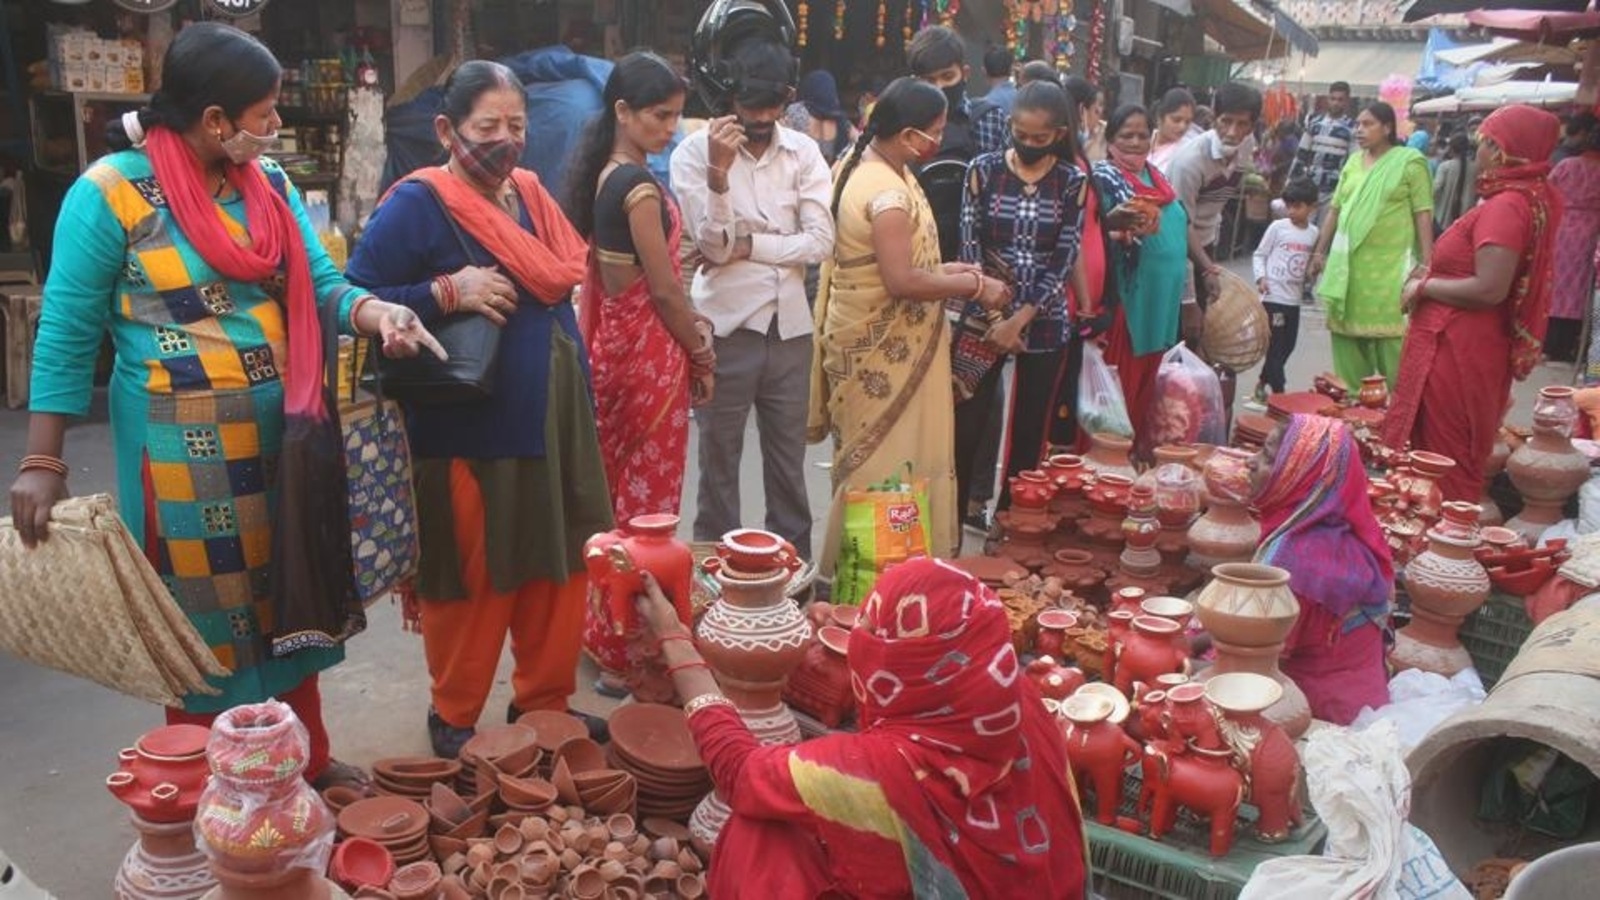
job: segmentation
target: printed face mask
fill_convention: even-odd
[[[486,187],[496,187],[507,179],[520,161],[525,147],[525,141],[511,138],[502,138],[477,142],[470,141],[458,133],[452,145],[452,155],[465,173]]]
[[[221,146],[232,163],[242,165],[255,160],[278,146],[279,139],[277,131],[265,136],[257,135],[247,130],[236,127],[235,133],[221,142]]]

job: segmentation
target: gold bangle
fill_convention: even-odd
[[[42,470],[51,472],[63,478],[68,477],[70,470],[66,463],[60,458],[44,454],[31,454],[23,457],[18,466],[19,473],[34,470]]]
[[[716,692],[710,692],[693,697],[684,704],[685,718],[691,718],[697,713],[712,707],[723,706],[734,708],[735,704],[725,696]]]

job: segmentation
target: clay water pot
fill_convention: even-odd
[[[1299,602],[1289,587],[1289,573],[1281,568],[1250,563],[1228,563],[1212,568],[1213,580],[1204,587],[1195,602],[1196,614],[1211,636],[1216,650],[1216,662],[1200,676],[1204,679],[1223,673],[1248,671],[1271,677],[1284,689],[1283,697],[1267,711],[1267,717],[1283,726],[1292,739],[1298,737],[1310,724],[1310,709],[1303,692],[1277,666],[1282,647],[1299,614]]]
[[[1570,388],[1553,386],[1541,389],[1542,416],[1537,406],[1532,437],[1510,455],[1505,469],[1526,503],[1523,510],[1506,524],[1534,544],[1547,528],[1560,520],[1567,501],[1590,476],[1589,460],[1575,449],[1570,439],[1572,419],[1558,409],[1571,399]],[[1553,391],[1555,396],[1547,402],[1546,394]]]
[[[1028,510],[1042,513],[1047,510],[1058,489],[1056,483],[1045,472],[1038,470],[1029,470],[1012,477],[1009,482],[1010,505],[1013,510]]]
[[[615,673],[628,671],[626,634],[635,628],[638,616],[633,602],[642,590],[641,571],[651,571],[686,625],[691,621],[691,595],[693,555],[689,547],[675,538],[679,517],[669,514],[635,516],[622,528],[594,535],[584,544],[583,559],[591,581],[593,612],[585,632],[585,644],[604,669]]]
[[[1382,374],[1374,374],[1361,379],[1361,385],[1358,395],[1358,400],[1361,406],[1370,409],[1382,409],[1387,405],[1389,396],[1386,379]]]
[[[1079,692],[1061,703],[1061,715],[1065,720],[1064,731],[1068,748],[1068,762],[1081,789],[1092,789],[1095,794],[1095,819],[1103,824],[1113,824],[1122,801],[1123,773],[1128,764],[1139,757],[1140,747],[1119,726],[1109,721],[1115,707],[1113,701],[1104,696]]]
[[[1265,717],[1264,712],[1281,699],[1282,688],[1275,680],[1255,673],[1241,672],[1217,676],[1206,683],[1206,698],[1221,714],[1220,727],[1224,741],[1234,750],[1236,762],[1248,773],[1249,798],[1260,814],[1255,825],[1256,838],[1268,844],[1288,839],[1291,829],[1303,822],[1303,812],[1298,790],[1301,779],[1301,764],[1293,743],[1281,727]]]
[[[786,679],[801,662],[812,637],[812,625],[785,592],[790,576],[787,570],[777,570],[760,579],[736,578],[721,570],[716,577],[723,594],[708,607],[696,629],[697,644],[729,698],[742,709],[769,709],[779,704]]]
[[[1130,455],[1133,444],[1131,439],[1107,433],[1097,432],[1090,435],[1091,448],[1084,458],[1085,464],[1098,475],[1115,474],[1132,480],[1137,474],[1132,464]]]
[[[106,779],[107,788],[141,819],[151,823],[187,822],[193,818],[209,771],[206,752],[210,731],[199,725],[172,725],[154,729],[141,736],[133,746],[118,752],[118,770]]]
[[[830,729],[836,728],[854,712],[855,701],[847,659],[849,632],[843,628],[827,624],[818,630],[817,639],[808,649],[801,665],[790,678],[786,686],[784,695],[786,702],[817,719]]]
[[[1235,500],[1231,494],[1220,494],[1207,491],[1207,509],[1189,528],[1186,535],[1189,550],[1188,563],[1191,567],[1208,568],[1222,563],[1247,561],[1253,557],[1261,538],[1260,525],[1251,515],[1245,502]],[[1213,460],[1227,452],[1237,452],[1230,448],[1220,448]]]
[[[1450,677],[1472,664],[1471,657],[1459,642],[1458,632],[1463,622],[1487,600],[1491,587],[1488,573],[1473,553],[1482,543],[1474,529],[1463,536],[1437,525],[1427,532],[1428,549],[1408,562],[1403,575],[1412,610],[1412,621],[1398,632],[1388,660],[1397,669],[1416,668]]]
[[[1179,626],[1171,620],[1142,615],[1132,618],[1132,633],[1126,638],[1117,662],[1114,680],[1116,687],[1125,694],[1131,694],[1134,682],[1154,683],[1156,677],[1163,674],[1182,671],[1188,666],[1188,654],[1177,647],[1172,638],[1180,633]]]
[[[733,574],[752,577],[759,576],[782,569],[792,572],[798,570],[801,564],[794,547],[775,534],[758,529],[742,528],[726,533],[717,546],[717,554],[724,569],[731,569]]]
[[[1056,484],[1057,491],[1051,502],[1051,514],[1070,520],[1081,518],[1086,511],[1082,496],[1086,479],[1091,473],[1082,457],[1072,454],[1050,454],[1041,466],[1041,470]]]
[[[114,880],[114,896],[119,900],[186,900],[203,894],[216,886],[206,856],[197,849],[191,822],[162,823],[145,821],[134,815],[130,819],[140,838],[126,854]]]
[[[1111,596],[1111,611],[1124,610],[1137,614],[1141,611],[1141,606],[1148,593],[1143,588],[1135,586],[1128,586],[1117,589]]]
[[[1036,618],[1039,627],[1039,631],[1034,643],[1035,652],[1040,655],[1063,659],[1065,650],[1067,629],[1075,627],[1078,621],[1077,616],[1070,611],[1059,609],[1047,609],[1039,612]]]

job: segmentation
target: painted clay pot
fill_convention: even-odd
[[[1443,498],[1438,483],[1457,463],[1449,457],[1427,451],[1413,450],[1405,456],[1404,474],[1399,480],[1399,486],[1404,502],[1417,514],[1430,520],[1438,517]]]
[[[1140,747],[1120,727],[1109,720],[1115,708],[1113,701],[1103,696],[1078,693],[1061,703],[1061,715],[1065,720],[1064,730],[1067,742],[1069,763],[1080,790],[1092,789],[1095,795],[1095,818],[1099,823],[1113,825],[1122,801],[1124,769],[1140,756]]]
[[[1115,474],[1132,480],[1137,474],[1131,460],[1132,440],[1107,433],[1095,433],[1090,436],[1090,451],[1084,456],[1085,464],[1098,475]]]
[[[1047,609],[1039,612],[1036,617],[1039,630],[1034,642],[1034,649],[1037,654],[1063,660],[1069,655],[1066,651],[1067,630],[1076,626],[1078,620],[1076,615],[1069,611],[1060,609]]]
[[[639,627],[635,599],[642,590],[641,571],[651,571],[686,625],[690,621],[693,554],[688,546],[675,538],[679,517],[669,514],[635,516],[622,528],[594,535],[584,544],[583,557],[590,579],[591,610],[586,623],[585,645],[603,668],[612,672],[627,672],[629,665],[627,654],[628,635]]]
[[[855,705],[847,659],[849,633],[844,629],[831,624],[818,629],[816,641],[807,649],[805,658],[786,684],[784,697],[791,705],[818,720],[828,728],[835,729],[853,713]]]
[[[113,887],[116,900],[194,900],[217,886],[206,856],[196,848],[192,821],[164,823],[151,822],[134,815],[131,820],[140,840],[127,853],[114,879]]]
[[[1153,683],[1158,675],[1185,670],[1189,657],[1175,646],[1173,638],[1180,630],[1176,623],[1166,619],[1142,615],[1132,618],[1132,632],[1125,640],[1117,661],[1114,678],[1114,685],[1125,694],[1131,694],[1134,682]]]
[[[1473,553],[1482,544],[1475,530],[1465,536],[1453,536],[1440,527],[1428,530],[1428,549],[1411,560],[1404,570],[1404,579],[1412,610],[1412,621],[1398,632],[1388,660],[1396,670],[1414,668],[1450,677],[1473,663],[1458,639],[1458,631],[1463,622],[1487,600],[1491,587],[1488,573]]]
[[[1024,669],[1024,673],[1035,685],[1044,699],[1060,702],[1070,697],[1087,682],[1086,676],[1080,669],[1059,665],[1052,656],[1042,656],[1027,665]]]
[[[784,568],[792,573],[804,566],[793,545],[772,533],[758,529],[745,528],[727,532],[717,545],[717,554],[722,562],[722,568],[732,574],[754,577]]]
[[[1123,542],[1122,524],[1127,512],[1129,496],[1133,483],[1132,478],[1113,472],[1098,474],[1093,484],[1086,489],[1085,494],[1090,506],[1090,517],[1079,526],[1084,536],[1094,543],[1106,546],[1121,547]]]
[[[1231,849],[1239,808],[1245,797],[1244,778],[1233,768],[1231,751],[1186,750],[1170,741],[1155,741],[1146,745],[1142,759],[1143,787],[1141,793],[1141,808],[1149,805],[1150,836],[1158,840],[1174,827],[1180,806],[1210,820],[1210,852],[1213,857],[1225,857]]]
[[[1230,563],[1213,567],[1213,579],[1195,599],[1196,614],[1212,638],[1217,660],[1200,678],[1233,672],[1248,671],[1274,678],[1283,688],[1284,696],[1267,711],[1267,717],[1282,726],[1295,739],[1309,726],[1311,715],[1304,693],[1277,666],[1282,647],[1299,614],[1299,602],[1289,587],[1289,573],[1281,568],[1249,563]]]
[[[118,770],[106,779],[108,789],[132,809],[138,818],[151,823],[192,821],[209,771],[205,750],[211,733],[205,727],[196,725],[173,725],[157,728],[141,736],[133,747],[118,752]]]
[[[1200,512],[1203,486],[1203,479],[1195,463],[1199,451],[1191,447],[1162,446],[1155,449],[1157,465],[1154,471],[1157,517],[1164,529],[1177,532],[1185,532]]]
[[[1154,487],[1142,479],[1129,490],[1128,513],[1121,526],[1124,548],[1119,560],[1122,571],[1133,575],[1146,576],[1154,574],[1161,566],[1161,557],[1155,546],[1161,527],[1157,517]]]
[[[1056,482],[1041,470],[1029,470],[1021,472],[1010,479],[1009,486],[1010,507],[1014,510],[1029,510],[1044,514],[1058,490]]]
[[[812,636],[812,625],[785,593],[790,573],[780,569],[761,580],[730,578],[725,571],[716,575],[723,594],[707,608],[696,630],[697,643],[728,696],[740,707],[771,708],[781,695],[784,682],[801,661]]]
[[[1148,595],[1147,591],[1139,587],[1122,587],[1111,594],[1111,610],[1126,610],[1139,615],[1141,605]]]
[[[213,872],[219,885],[205,896],[201,900],[330,900],[347,896],[331,882],[310,868],[297,866],[265,872],[243,872],[232,870],[213,861]]]
[[[1252,455],[1236,448],[1221,447],[1212,455],[1205,468],[1207,509],[1188,529],[1189,566],[1205,569],[1226,562],[1243,562],[1252,558],[1260,542],[1260,527],[1247,508],[1251,490],[1248,463]]]
[[[1298,792],[1301,775],[1301,764],[1293,743],[1282,728],[1265,717],[1263,712],[1281,699],[1282,688],[1275,680],[1258,674],[1241,672],[1220,675],[1208,681],[1205,688],[1206,699],[1219,713],[1218,722],[1223,738],[1234,751],[1236,763],[1248,773],[1249,797],[1260,813],[1255,826],[1256,838],[1267,843],[1280,842],[1288,838],[1292,829],[1303,823],[1303,811]]]
[[[1359,403],[1364,407],[1370,409],[1382,409],[1388,404],[1389,394],[1385,377],[1379,374],[1375,374],[1361,379],[1361,385],[1358,395]]]
[[[1506,470],[1525,503],[1523,510],[1505,525],[1524,535],[1531,543],[1537,541],[1548,527],[1561,520],[1563,509],[1568,500],[1590,476],[1589,461],[1571,444],[1570,435],[1576,415],[1575,407],[1569,415],[1567,408],[1571,405],[1572,389],[1558,386],[1542,388],[1540,402],[1536,409],[1532,438],[1514,451],[1507,461]]]
[[[1052,454],[1042,463],[1041,470],[1055,483],[1057,490],[1050,504],[1050,512],[1061,520],[1074,521],[1087,514],[1087,505],[1083,498],[1085,480],[1091,473],[1082,457],[1072,454]]]

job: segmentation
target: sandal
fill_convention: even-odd
[[[359,766],[336,760],[330,760],[326,768],[311,784],[319,793],[333,787],[344,787],[358,792],[363,796],[374,796],[373,785],[367,772]]]

